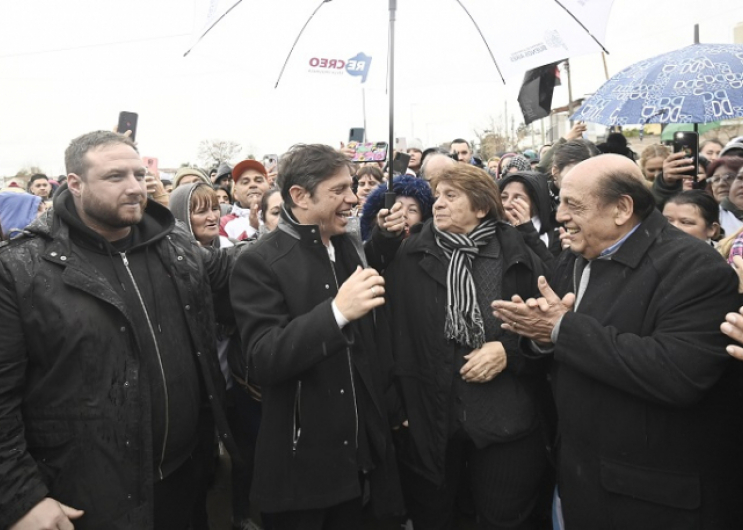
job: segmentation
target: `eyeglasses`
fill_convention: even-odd
[[[720,182],[727,184],[731,183],[735,179],[740,180],[738,181],[743,181],[743,175],[737,175],[734,173],[727,173],[729,174],[717,175],[711,176],[707,181],[713,184]]]

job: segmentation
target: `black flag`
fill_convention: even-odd
[[[525,124],[527,125],[539,119],[550,115],[551,110],[554,87],[560,85],[558,64],[563,61],[535,68],[526,72],[518,97],[518,101],[524,117]]]

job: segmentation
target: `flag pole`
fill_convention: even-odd
[[[363,119],[364,137],[362,138],[362,142],[366,142],[366,137],[367,119],[366,112],[365,93],[365,89],[366,88],[362,87],[362,107]]]

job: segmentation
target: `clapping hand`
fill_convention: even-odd
[[[517,295],[512,296],[511,301],[500,300],[492,302],[493,315],[503,321],[502,328],[513,332],[542,344],[550,344],[552,330],[563,315],[572,309],[575,301],[575,296],[572,292],[567,294],[561,299],[552,289],[543,275],[538,278],[538,287],[543,297],[531,298],[525,301]]]

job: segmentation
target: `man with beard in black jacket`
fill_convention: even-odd
[[[231,280],[231,298],[244,350],[242,359],[252,380],[261,385],[263,414],[256,447],[255,472],[251,498],[270,514],[275,530],[322,530],[359,528],[364,484],[368,479],[372,509],[378,515],[400,514],[403,509],[391,437],[395,421],[388,418],[385,395],[390,389],[391,351],[380,343],[384,314],[373,311],[384,304],[384,280],[374,269],[366,268],[366,256],[357,239],[345,233],[352,208],[357,204],[348,162],[343,154],[325,145],[298,145],[282,156],[278,180],[284,204],[279,226],[240,256]],[[398,234],[405,225],[399,206],[386,219],[386,228]],[[387,237],[392,249],[399,245],[400,238]],[[384,234],[377,247],[384,247]]]
[[[231,443],[220,404],[224,386],[215,349],[212,291],[226,288],[234,256],[200,247],[165,207],[146,199],[145,167],[131,139],[113,132],[97,131],[73,140],[65,154],[69,186],[55,195],[54,206],[0,251],[0,527],[14,530],[48,528],[78,529],[185,529],[189,523],[200,464],[193,455],[201,432],[211,433],[209,426],[215,419],[221,439]]]

